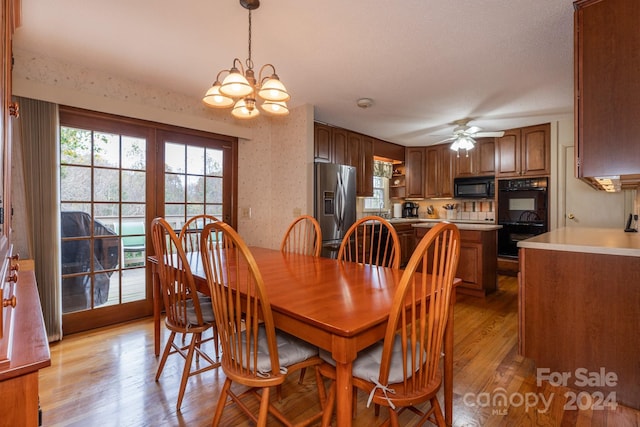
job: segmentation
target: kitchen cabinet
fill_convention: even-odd
[[[496,290],[497,286],[497,234],[496,230],[468,230],[460,229],[460,256],[456,276],[462,279],[461,285],[457,288],[459,293],[482,297]],[[422,237],[428,232],[429,228],[423,227],[415,227],[415,234],[416,238],[415,242],[419,242]]]
[[[323,162],[341,164],[357,167],[356,176],[357,196],[365,197],[369,197],[373,196],[373,161],[374,139],[358,133],[316,122],[314,125],[314,158],[315,162]]]
[[[350,154],[348,150],[348,131],[340,128],[336,128],[331,126],[316,122],[314,125],[314,156],[315,162],[324,162],[350,165]]]
[[[405,154],[406,184],[406,198],[425,198],[425,189],[424,187],[426,179],[425,170],[426,163],[425,158],[426,151],[425,147],[407,147]]]
[[[495,176],[499,178],[550,175],[550,123],[522,128],[507,130],[502,138],[495,138]]]
[[[472,150],[454,156],[454,177],[460,177],[483,176],[491,176],[495,175],[495,138],[477,138],[476,145]]]
[[[519,320],[519,353],[534,361],[536,367],[550,368],[552,372],[576,373],[579,368],[592,373],[599,373],[603,369],[616,375],[616,385],[610,388],[601,382],[585,383],[574,375],[570,376],[566,385],[572,389],[584,390],[587,396],[604,396],[605,405],[611,392],[616,392],[613,402],[640,410],[640,376],[638,327],[640,316],[640,288],[636,278],[640,277],[640,235],[607,228],[571,228],[557,229],[520,244],[520,269],[518,294]]]
[[[414,227],[412,226],[413,222],[404,222],[402,223],[394,223],[392,224],[395,229],[397,234],[400,241],[401,253],[401,267],[405,267],[412,255],[416,245],[416,235]]]
[[[357,168],[356,175],[356,190],[357,196],[364,197],[373,197],[373,138],[351,132],[349,134],[349,149],[351,153],[352,165]]]
[[[637,27],[640,20],[640,2],[636,0],[609,0],[593,1],[582,0],[574,2],[575,78],[575,111],[576,170],[579,178],[619,175],[624,185],[627,175],[640,174],[640,86],[640,32]]]
[[[400,145],[374,138],[373,145],[373,155],[377,158],[384,159],[385,161],[389,161],[393,163],[403,163],[405,160],[405,147]]]
[[[425,191],[425,198],[453,197],[453,160],[456,154],[450,148],[450,144],[442,144],[438,145],[426,147],[425,152]]]

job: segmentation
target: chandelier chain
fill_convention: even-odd
[[[248,55],[247,64],[246,62],[247,67],[251,69],[253,68],[252,57],[252,12],[249,8],[248,21],[249,21],[248,42]]]

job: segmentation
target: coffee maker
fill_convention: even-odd
[[[419,206],[418,204],[413,202],[408,201],[403,203],[403,207],[402,214],[403,218],[418,218],[418,210]]]

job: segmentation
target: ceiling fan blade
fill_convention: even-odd
[[[504,131],[495,131],[491,132],[487,131],[488,132],[479,132],[474,134],[473,136],[476,137],[500,137],[504,136]]]
[[[471,126],[465,130],[465,133],[471,134],[475,134],[483,129],[477,126]]]
[[[450,141],[457,139],[458,138],[454,136],[432,143],[434,144],[438,144]]]

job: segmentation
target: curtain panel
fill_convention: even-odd
[[[24,200],[24,212],[14,212],[14,217],[22,216],[24,230],[17,230],[26,240],[28,256],[34,260],[36,277],[46,330],[50,341],[60,340],[62,336],[62,326],[60,256],[59,244],[60,240],[59,183],[58,166],[59,162],[58,137],[59,122],[58,105],[38,100],[16,97],[19,107],[20,114],[13,128],[12,144],[17,156],[21,155],[23,161],[15,163],[13,175],[20,175],[24,182],[23,189],[14,189],[15,198]]]

